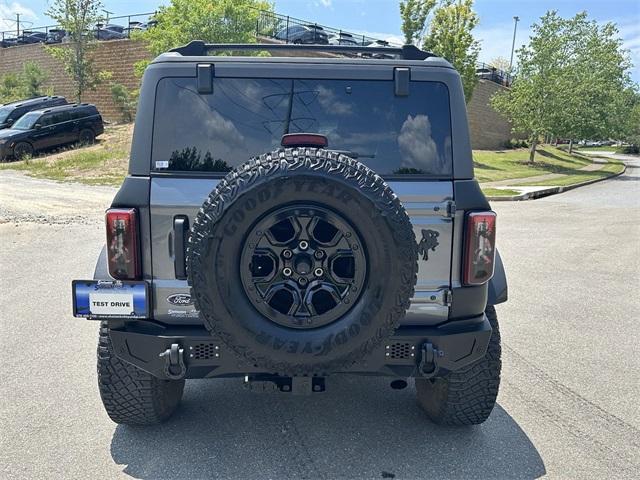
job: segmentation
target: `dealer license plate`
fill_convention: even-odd
[[[148,318],[149,310],[149,294],[147,282],[117,281],[74,280],[72,284],[73,300],[73,316],[91,319],[127,318]]]

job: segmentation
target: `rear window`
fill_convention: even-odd
[[[327,136],[330,149],[339,150],[355,157],[381,175],[419,175],[450,176],[452,161],[449,98],[447,87],[440,82],[412,82],[409,97],[394,96],[394,81],[215,78],[214,94],[202,95],[197,92],[195,78],[166,78],[159,82],[156,94],[152,159],[154,170],[225,172],[242,164],[252,157],[279,148],[282,135],[288,133],[319,133]]]

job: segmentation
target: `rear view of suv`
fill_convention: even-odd
[[[17,101],[0,106],[0,129],[8,128],[23,115],[31,111],[43,109],[68,104],[67,100],[63,97],[59,96],[42,96],[29,99]]]
[[[95,106],[90,104],[74,104],[32,111],[22,116],[8,129],[0,130],[0,160],[5,160],[11,157],[18,160],[26,156],[30,156],[38,151],[73,143],[79,143],[85,145],[93,143],[98,135],[102,134],[104,130],[102,117]]]
[[[411,46],[391,47],[256,45],[207,45],[197,41],[156,58],[144,73],[127,177],[106,214],[106,244],[98,259],[93,279],[73,281],[73,315],[101,321],[98,348],[98,383],[104,407],[115,423],[150,424],[166,420],[179,405],[186,378],[241,378],[249,390],[313,395],[327,389],[334,375],[385,376],[396,390],[414,380],[419,404],[435,423],[470,426],[485,421],[494,407],[500,381],[500,337],[495,306],[507,300],[507,282],[496,247],[496,217],[475,180],[461,77],[447,61]],[[215,56],[208,54],[228,50],[349,54],[349,58]],[[386,60],[361,57],[381,53],[395,56]]]

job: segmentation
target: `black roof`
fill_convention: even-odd
[[[59,99],[66,100],[63,96],[42,96],[40,97],[36,97],[32,98],[8,103],[1,106],[12,106],[16,107],[36,105],[36,104]]]
[[[40,114],[64,111],[76,109],[83,109],[88,108],[86,109],[94,108],[97,113],[97,108],[95,105],[87,103],[82,103],[80,104],[70,104],[48,107],[34,110],[30,113],[40,113]]]

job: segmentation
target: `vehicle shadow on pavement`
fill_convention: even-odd
[[[117,426],[112,439],[111,454],[116,463],[123,466],[123,472],[135,478],[327,478],[537,478],[545,474],[545,466],[534,445],[506,411],[498,405],[489,420],[481,426],[466,428],[439,427],[431,423],[417,405],[413,386],[400,391],[391,390],[386,379],[342,376],[329,378],[326,393],[297,397],[286,394],[259,394],[244,390],[239,379],[188,381],[182,406],[169,421],[160,426],[144,427]]]

